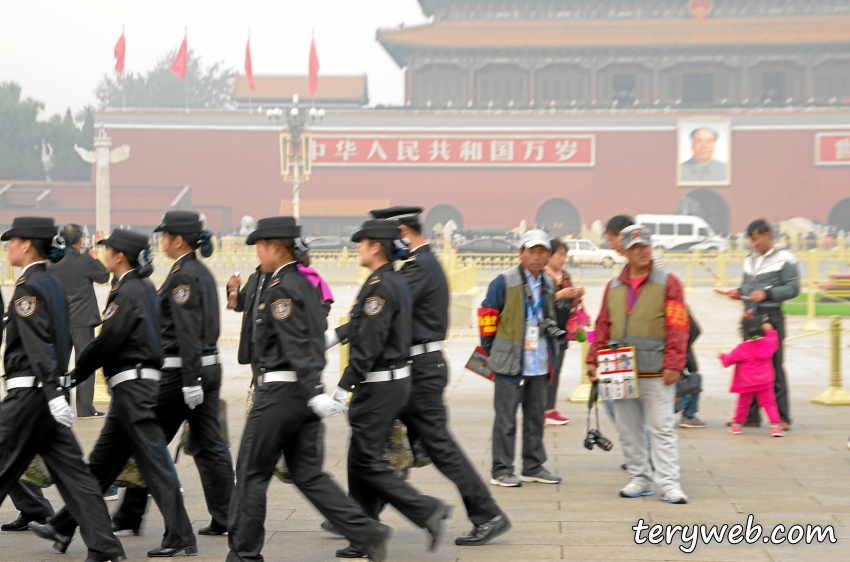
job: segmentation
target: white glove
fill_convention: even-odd
[[[324,334],[325,340],[325,349],[327,350],[331,348],[341,342],[335,329],[326,331]]]
[[[315,414],[321,418],[336,416],[345,411],[345,405],[339,403],[326,394],[322,393],[312,398],[308,401],[308,406],[312,409]]]
[[[53,399],[48,402],[49,409],[52,416],[59,424],[69,428],[72,426],[74,415],[64,395]]]
[[[344,389],[340,387],[337,387],[332,396],[332,399],[336,402],[342,405],[346,405],[349,393],[349,390]]]
[[[194,386],[192,387],[183,387],[182,390],[184,397],[184,401],[189,408],[193,409],[202,403],[204,399],[204,394],[201,386]]]

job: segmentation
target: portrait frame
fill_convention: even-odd
[[[677,127],[676,160],[676,167],[677,187],[727,186],[731,185],[732,177],[732,120],[728,118],[700,117],[679,118]],[[694,160],[691,135],[693,131],[703,128],[711,129],[716,135],[715,147],[711,159],[713,170],[717,172],[726,172],[719,175],[714,175],[708,179],[704,180],[695,179],[690,175],[688,162]]]

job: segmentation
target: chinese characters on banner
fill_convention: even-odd
[[[837,133],[818,133],[815,137],[815,164],[836,166],[845,165],[850,166],[850,132],[841,132]]]
[[[315,133],[313,144],[313,165],[318,167],[327,166],[393,166],[400,167],[487,166],[507,167],[518,166],[561,167],[591,167],[595,165],[595,135],[562,135],[556,134],[518,135],[398,134],[347,134]]]

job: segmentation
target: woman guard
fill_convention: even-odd
[[[393,269],[393,263],[405,249],[396,221],[369,219],[351,239],[359,244],[360,265],[373,271],[361,289],[350,314],[351,319],[348,337],[350,344],[350,360],[333,398],[343,405],[350,391],[354,393],[349,412],[351,435],[348,464],[349,493],[361,505],[368,516],[378,520],[383,504],[388,503],[417,525],[430,533],[429,550],[436,550],[452,508],[437,499],[420,493],[410,484],[395,474],[383,458],[383,449],[394,423],[408,403],[411,390],[409,359],[411,346],[412,306],[410,291],[402,276]],[[338,557],[362,557],[364,553],[354,544],[337,552]]]
[[[108,512],[99,487],[84,461],[83,451],[71,429],[73,414],[60,384],[70,357],[71,345],[68,328],[67,305],[64,292],[56,279],[48,273],[45,260],[58,261],[64,252],[64,245],[52,218],[21,217],[14,219],[11,229],[3,234],[0,240],[8,242],[8,263],[23,270],[16,284],[6,322],[7,341],[4,362],[7,395],[0,409],[0,504],[37,454],[42,456],[70,513],[81,522],[81,535],[88,549],[87,562],[122,561],[126,559],[122,545],[111,530]]]
[[[154,412],[159,386],[163,356],[158,305],[155,289],[148,279],[153,270],[147,236],[126,230],[115,230],[110,237],[97,243],[106,246],[105,266],[117,282],[110,292],[104,312],[101,333],[85,349],[76,363],[76,369],[69,374],[71,387],[81,383],[102,367],[113,398],[102,431],[89,457],[89,466],[104,492],[114,481],[132,454],[142,478],[165,518],[165,532],[160,548],[147,552],[150,557],[170,556],[179,552],[197,554],[196,540],[184,504],[177,473],[168,451],[165,437]],[[66,550],[77,524],[72,514],[63,508],[45,526],[33,521],[29,527],[38,535],[55,541],[54,545],[61,553]]]
[[[346,408],[324,393],[320,377],[325,366],[324,337],[326,317],[316,290],[297,267],[298,252],[295,242],[300,236],[300,228],[292,217],[273,217],[260,220],[255,231],[248,237],[247,244],[255,246],[266,282],[255,305],[253,360],[259,371],[253,405],[242,436],[237,464],[237,480],[230,507],[230,518],[228,522],[229,562],[262,561],[267,488],[282,450],[293,482],[312,504],[360,550],[372,560],[384,561],[390,528],[368,517],[322,469],[323,461],[320,440],[321,418],[340,414]]]
[[[220,430],[218,419],[221,378],[222,371],[216,345],[220,328],[218,290],[212,274],[197,258],[196,249],[205,257],[209,257],[213,250],[210,233],[204,230],[198,213],[186,211],[168,211],[154,232],[162,232],[161,246],[164,253],[175,262],[158,295],[162,326],[164,361],[155,412],[168,442],[172,440],[182,423],[188,421],[190,428],[190,440],[208,508],[212,518],[210,525],[197,531],[202,535],[224,535],[227,531],[228,508],[233,487],[234,475],[231,456]],[[113,529],[138,531],[146,507],[148,490],[143,488],[126,489],[123,505],[113,516]]]

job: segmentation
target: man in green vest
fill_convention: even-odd
[[[628,260],[620,275],[606,286],[600,313],[597,319],[594,341],[590,348],[586,361],[591,381],[597,382],[597,355],[600,349],[615,347],[635,347],[636,368],[639,380],[639,398],[614,400],[617,426],[627,463],[629,482],[620,492],[620,496],[630,498],[653,495],[652,482],[664,501],[677,504],[687,503],[688,499],[681,488],[678,443],[675,427],[674,403],[676,390],[675,385],[686,362],[686,352],[689,333],[689,323],[682,284],[674,275],[653,266],[650,232],[644,225],[633,225],[621,231],[623,254]],[[645,426],[649,430],[650,444],[646,441]]]
[[[555,322],[553,281],[542,271],[552,253],[548,234],[542,230],[530,230],[523,235],[519,255],[521,264],[502,273],[491,282],[479,313],[483,349],[489,354],[488,365],[495,374],[494,418],[492,455],[491,484],[508,487],[519,487],[524,482],[561,483],[562,477],[550,472],[543,466],[547,458],[543,442],[545,403],[556,349],[552,333],[557,327]],[[521,403],[523,412],[522,478],[513,473],[516,439],[516,412]]]

